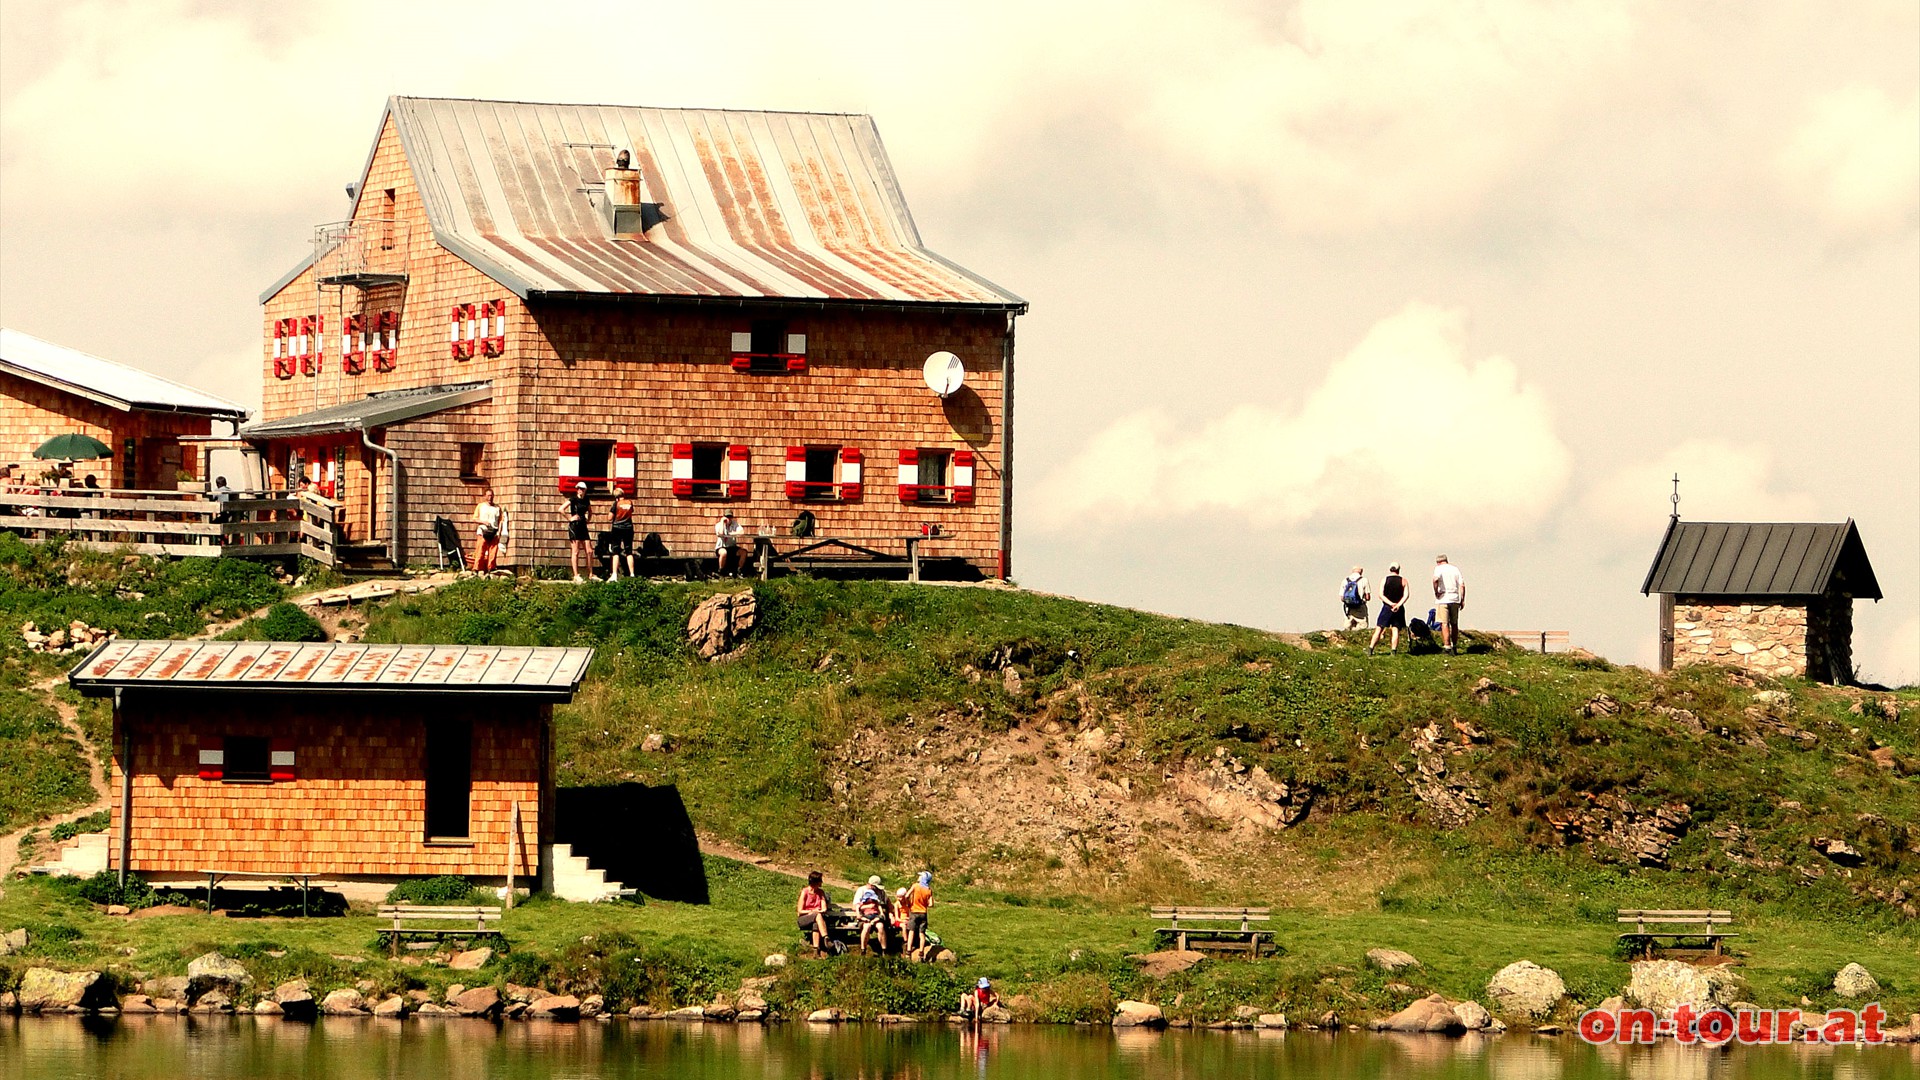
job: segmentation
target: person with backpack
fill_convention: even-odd
[[[1349,631],[1364,628],[1368,620],[1367,605],[1371,598],[1370,587],[1364,575],[1364,568],[1356,565],[1344,580],[1341,590],[1341,602],[1346,621],[1345,629]]]
[[[638,561],[634,551],[634,527],[633,518],[635,506],[633,496],[623,490],[616,494],[610,513],[610,533],[609,550],[611,558],[610,580],[620,580],[623,561],[629,578],[638,578]]]
[[[1394,563],[1389,565],[1389,574],[1383,581],[1381,598],[1382,602],[1367,652],[1372,655],[1385,629],[1391,628],[1389,654],[1397,652],[1401,631],[1407,628],[1405,605],[1408,594],[1406,582],[1400,573],[1400,564]],[[1409,641],[1410,653],[1412,648],[1411,635]]]
[[[884,955],[891,948],[888,930],[890,919],[890,905],[880,877],[876,875],[870,877],[865,885],[856,892],[854,899],[854,907],[860,928],[859,947],[863,953],[867,950],[870,936],[877,933],[880,953]]]

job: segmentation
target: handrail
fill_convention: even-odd
[[[33,542],[64,536],[68,542],[103,551],[129,550],[141,554],[212,557],[263,557],[305,555],[331,565],[337,544],[339,504],[316,496],[284,492],[193,492],[126,489],[76,489],[29,486],[0,491],[0,527]]]

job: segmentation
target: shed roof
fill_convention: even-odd
[[[594,650],[582,648],[263,642],[221,642],[123,639],[104,642],[69,672],[69,684],[85,695],[98,696],[120,689],[184,689],[298,692],[329,691],[500,693],[566,701],[576,692]]]
[[[492,387],[487,383],[470,383],[451,386],[437,386],[381,392],[308,412],[247,425],[239,430],[242,439],[282,439],[369,429],[410,419],[455,407],[490,400]]]
[[[196,414],[218,419],[238,421],[246,419],[248,409],[237,403],[129,366],[46,341],[13,329],[0,328],[0,370],[123,411],[144,410]]]
[[[1880,600],[1882,594],[1853,520],[1840,523],[1739,523],[1671,521],[1641,592],[1698,596],[1813,596],[1831,594]]]
[[[1024,300],[924,248],[872,119],[866,115],[666,108],[393,97],[384,116],[393,119],[436,241],[523,298],[543,294],[625,295],[695,299],[787,299],[922,303],[1025,310]],[[616,239],[593,200],[603,197],[603,170],[621,148],[631,149],[649,202],[659,203],[665,218],[639,239]],[[302,264],[262,295],[263,303],[306,267]]]

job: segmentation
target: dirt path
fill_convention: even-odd
[[[63,680],[65,676],[57,676],[32,685],[31,689],[44,695],[75,742],[79,744],[88,763],[89,781],[95,798],[87,806],[42,820],[0,837],[0,877],[13,872],[18,859],[20,841],[28,832],[73,821],[108,808],[110,795],[104,767],[99,753],[78,723],[76,706],[55,697],[52,692]]]
[[[706,833],[695,832],[702,852],[751,865],[804,880],[814,867],[803,868],[781,863],[766,856],[757,854]],[[830,874],[824,874],[823,883],[834,888],[853,889],[853,883]]]

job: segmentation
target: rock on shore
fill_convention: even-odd
[[[1494,975],[1487,985],[1487,994],[1495,1009],[1508,1014],[1532,1019],[1547,1015],[1565,996],[1565,985],[1558,973],[1522,959],[1509,965]]]

